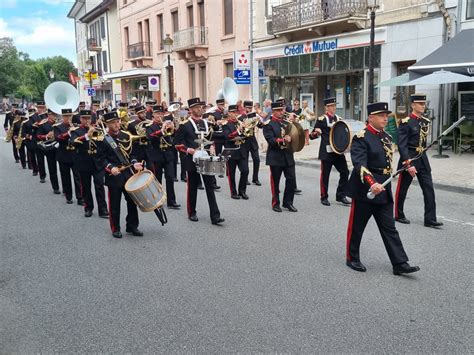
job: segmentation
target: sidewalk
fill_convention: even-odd
[[[443,151],[443,154],[449,155],[449,158],[438,159],[431,157],[437,153],[436,146],[428,152],[429,159],[432,169],[432,175],[435,188],[443,190],[458,192],[463,193],[474,194],[474,154],[470,152],[460,154],[454,154],[451,150]],[[295,153],[296,164],[298,165],[318,168],[317,174],[319,174],[320,161],[318,159],[320,139],[310,141],[310,146],[305,146],[302,151]],[[393,164],[393,168],[396,169],[399,158],[399,153],[395,151]],[[350,154],[346,153],[346,157],[350,171],[352,168]],[[417,184],[416,178],[413,183]]]

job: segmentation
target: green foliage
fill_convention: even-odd
[[[64,81],[69,82],[69,73],[71,72],[77,75],[77,70],[71,61],[64,57],[58,56],[43,58],[36,60],[32,60],[28,53],[18,52],[11,38],[0,38],[0,95],[20,98],[24,97],[28,100],[43,99],[43,93],[47,86],[53,81]],[[50,79],[50,73],[54,73],[54,78]]]

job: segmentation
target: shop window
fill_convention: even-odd
[[[289,73],[290,75],[299,74],[299,62],[300,56],[291,56],[293,57],[289,57]]]
[[[283,58],[278,58],[278,75],[281,76],[288,75],[288,61],[289,63],[288,57],[281,57]]]
[[[364,47],[357,47],[359,48],[354,48],[350,49],[350,69],[362,69],[364,65]]]
[[[311,71],[311,55],[308,54],[300,56],[300,73],[310,73]]]
[[[322,57],[321,53],[314,53],[310,55],[310,71],[313,72],[321,72],[322,70]]]
[[[278,60],[276,59],[265,59],[267,60],[263,60],[263,63],[265,76],[276,76],[278,72]]]
[[[374,68],[380,67],[381,53],[381,47],[382,46],[378,45],[374,47]],[[369,47],[365,47],[364,53],[365,59],[365,68],[368,68],[369,66]]]
[[[466,11],[466,20],[473,19],[474,19],[474,0],[467,0],[466,3],[467,6]]]
[[[325,72],[334,71],[335,69],[335,51],[330,51],[328,52],[323,52],[322,55],[323,61],[322,66],[323,70],[321,71]]]
[[[349,48],[344,50],[338,50],[336,53],[336,69],[337,71],[341,71],[348,70],[349,68],[349,56],[350,52]]]

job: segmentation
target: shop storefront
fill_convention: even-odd
[[[255,49],[254,58],[259,69],[258,90],[260,103],[266,99],[275,100],[283,96],[287,101],[291,99],[307,100],[309,105],[319,112],[323,110],[323,98],[333,96],[337,98],[337,114],[349,119],[362,120],[365,114],[365,108],[367,100],[369,49],[369,32],[365,30],[333,37],[321,38],[299,43],[291,43]],[[381,46],[385,41],[385,29],[377,29],[375,40],[375,65],[374,78],[375,84],[379,81]],[[378,97],[377,90],[374,97]]]

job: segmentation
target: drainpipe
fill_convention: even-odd
[[[253,0],[249,0],[249,6],[250,10],[249,19],[249,27],[250,31],[249,38],[250,60],[251,66],[251,73],[252,73],[251,77],[250,96],[253,102],[254,98],[254,85],[253,78],[255,74],[254,62],[253,57]],[[258,70],[258,65],[257,67],[257,72]],[[257,73],[257,78],[258,76],[258,71]]]

